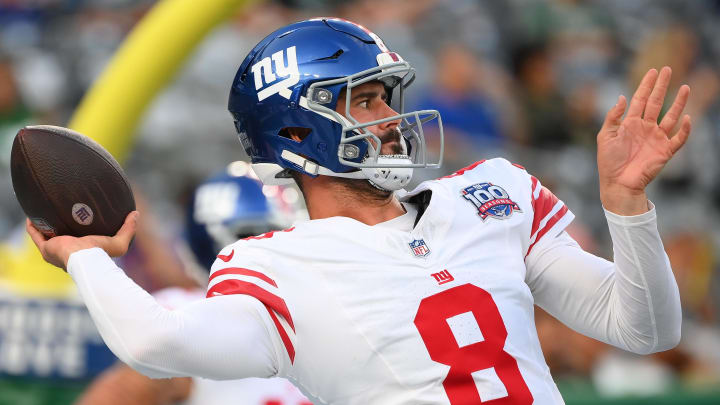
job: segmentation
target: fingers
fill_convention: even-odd
[[[120,256],[126,253],[129,245],[136,231],[137,225],[137,220],[139,216],[139,211],[133,211],[127,216],[123,225],[113,237],[109,238],[108,246],[104,247],[104,250],[111,256]]]
[[[42,253],[42,246],[46,240],[44,236],[40,231],[35,228],[29,218],[26,218],[26,230],[34,243]]]
[[[670,146],[673,154],[677,152],[686,142],[689,137],[691,130],[691,121],[690,116],[686,114],[683,118],[682,122],[681,127],[675,135],[670,140]]]
[[[639,84],[638,88],[632,98],[628,111],[627,117],[640,117],[645,109],[649,97],[652,91],[659,74],[656,69],[650,69],[645,75]]]
[[[666,134],[670,133],[677,123],[683,110],[687,103],[690,93],[690,87],[684,84],[679,90],[677,95],[671,107],[663,118],[659,126]]]
[[[651,123],[656,124],[660,112],[664,103],[665,96],[669,85],[672,72],[668,66],[664,66],[661,70],[647,102],[644,112],[644,120]]]
[[[615,132],[620,125],[622,121],[622,116],[625,110],[627,101],[624,95],[620,95],[616,104],[607,113],[602,127],[601,132],[606,131],[610,131]]]

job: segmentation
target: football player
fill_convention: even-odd
[[[230,164],[227,169],[213,176],[197,187],[186,211],[185,239],[187,244],[181,243],[178,250],[184,258],[186,270],[198,270],[204,273],[205,283],[212,263],[221,248],[237,240],[290,226],[297,219],[306,219],[307,215],[294,188],[279,186],[264,186],[259,182],[247,163],[239,161]],[[240,403],[250,405],[306,405],[311,403],[290,382],[281,378],[262,379],[249,378],[241,380],[216,381],[200,378],[149,379],[124,364],[120,363],[105,371],[92,383],[74,404],[79,405],[101,404],[108,405],[121,405],[125,404],[144,405],[180,404],[187,405],[230,404]],[[203,288],[167,287],[153,293],[153,297],[164,307],[170,309],[182,306],[205,297],[205,284]],[[192,257],[185,257],[186,244],[190,249]]]
[[[116,237],[54,238],[46,241],[30,224],[27,228],[46,260],[70,272],[108,346],[126,363],[152,377],[196,375],[219,379],[281,376],[290,379],[314,402],[325,404],[480,404],[551,404],[564,403],[542,356],[533,318],[534,303],[582,334],[636,353],[650,353],[674,348],[680,338],[681,311],[678,290],[656,227],[656,212],[644,189],[689,137],[690,118],[681,116],[690,92],[684,85],[658,125],[658,119],[670,78],[670,68],[648,71],[628,106],[622,95],[608,113],[598,135],[598,167],[601,198],[613,243],[614,262],[588,254],[563,230],[574,217],[565,204],[524,169],[501,158],[477,162],[447,177],[422,183],[412,191],[404,191],[414,168],[438,166],[429,160],[422,124],[440,115],[434,110],[403,112],[403,93],[412,81],[414,69],[370,31],[354,23],[334,18],[317,18],[283,27],[262,40],[242,62],[232,86],[229,103],[242,144],[265,185],[296,181],[304,193],[311,219],[286,230],[234,242],[223,249],[213,265],[206,299],[169,312],[127,278],[109,257],[124,253],[139,214],[132,212]],[[398,102],[398,113],[390,107],[391,98]]]

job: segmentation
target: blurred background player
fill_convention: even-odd
[[[170,282],[177,284],[156,290],[153,294],[162,305],[168,308],[176,308],[197,300],[204,299],[209,269],[221,248],[236,240],[290,227],[297,220],[308,219],[297,191],[293,187],[263,186],[257,179],[247,163],[238,161],[230,164],[225,170],[202,183],[195,190],[188,204],[184,240],[187,244],[179,243],[177,250],[188,276],[159,274],[158,267],[146,267],[151,273],[148,278],[159,284]],[[236,404],[259,405],[306,405],[311,404],[288,380],[280,378],[264,379],[258,378],[224,381],[216,381],[200,378],[149,379],[122,363],[117,363],[98,377],[77,401],[75,405],[156,405],[180,403],[186,405],[215,405]],[[140,245],[154,238],[146,228],[137,239]],[[133,249],[153,253],[160,249],[145,249],[141,246]],[[155,260],[146,258],[146,262],[159,262]]]

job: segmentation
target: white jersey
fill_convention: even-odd
[[[278,364],[278,375],[289,378],[320,403],[364,404],[462,404],[501,399],[497,404],[563,403],[542,355],[534,322],[534,300],[527,282],[526,256],[537,246],[561,233],[573,217],[564,204],[523,169],[500,158],[475,164],[448,177],[423,183],[399,200],[417,204],[421,211],[416,225],[405,230],[384,226],[369,226],[345,216],[303,222],[290,229],[239,241],[223,249],[211,272],[208,297],[233,294],[249,294],[264,303],[272,320]]]
[[[183,405],[233,405],[237,404],[250,405],[312,405],[293,384],[282,378],[249,378],[237,380],[218,381],[194,376],[191,393],[188,398],[180,403]],[[177,287],[168,287],[152,293],[159,304],[166,308],[171,309],[179,308],[192,302],[204,299],[205,293],[200,289],[188,289]]]
[[[578,332],[629,351],[644,354],[670,349],[680,340],[681,309],[678,289],[657,231],[655,207],[638,216],[621,216],[605,211],[614,251],[614,263],[587,253],[562,229],[573,219],[566,206],[524,170],[500,158],[476,164],[446,178],[422,183],[414,192],[400,195],[409,213],[372,227],[343,216],[304,222],[291,229],[242,240],[223,249],[210,274],[208,298],[170,311],[137,285],[98,247],[72,253],[67,266],[105,342],[121,360],[150,377],[198,376],[231,380],[248,377],[288,377],[316,404],[506,404],[563,404],[542,355],[533,319],[534,303]]]

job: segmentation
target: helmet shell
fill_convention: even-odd
[[[311,83],[346,77],[378,66],[378,54],[389,52],[382,41],[368,30],[356,24],[342,20],[321,18],[299,22],[282,28],[270,34],[252,49],[239,68],[232,86],[229,99],[229,109],[234,118],[241,141],[253,163],[273,163],[285,168],[298,170],[302,168],[282,158],[282,150],[288,150],[309,159],[330,170],[340,173],[358,169],[341,164],[337,157],[343,125],[301,105]],[[309,134],[300,142],[281,135],[284,128],[305,128],[310,130]],[[345,84],[341,83],[326,88],[332,95],[332,99],[323,106],[333,109]],[[297,77],[281,78],[283,68],[295,66],[289,59],[293,53],[296,59]],[[354,162],[361,162],[367,150],[367,141],[358,140],[351,143],[357,146],[360,152]],[[284,84],[280,87],[285,90],[267,95],[264,90],[285,80]],[[276,80],[267,84],[267,78]]]

